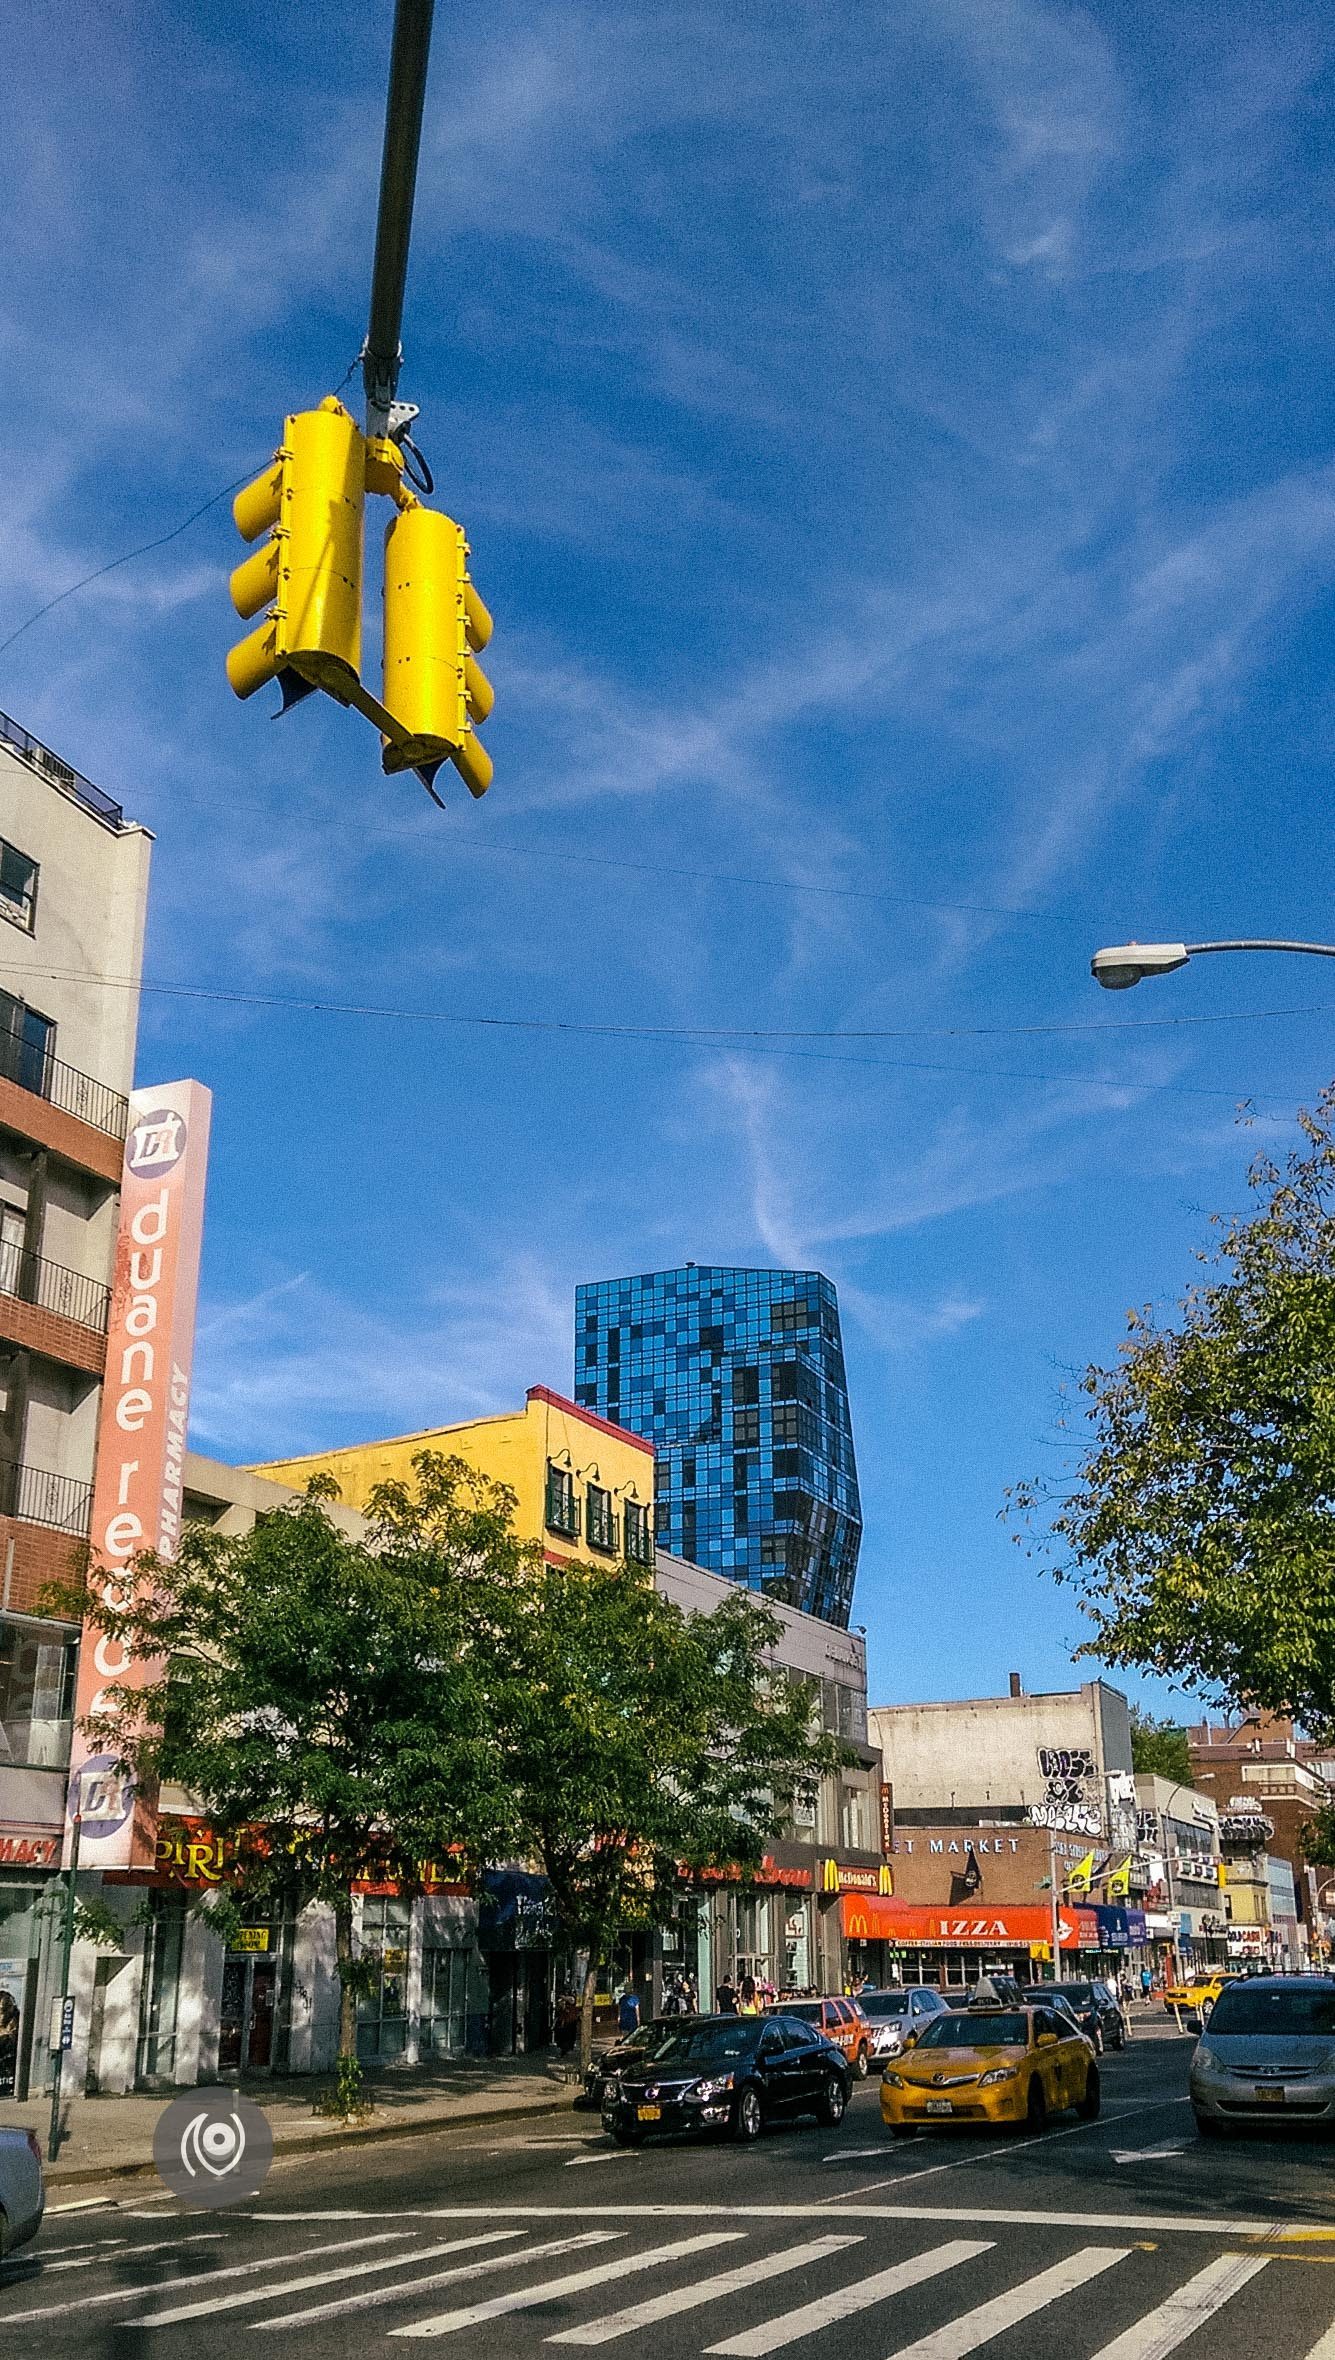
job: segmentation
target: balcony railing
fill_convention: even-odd
[[[6,1028],[0,1026],[0,1078],[6,1079],[115,1139],[124,1140],[128,1126],[128,1102],[126,1096],[48,1054],[43,1047]]]
[[[0,739],[14,747],[39,771],[106,823],[119,831],[124,825],[123,807],[76,771],[67,763],[8,716],[0,712]]]
[[[65,1532],[77,1537],[87,1537],[91,1524],[92,1487],[90,1483],[0,1458],[0,1515]]]
[[[68,1269],[9,1242],[0,1242],[0,1294],[52,1312],[96,1333],[106,1333],[110,1290],[106,1284]]]

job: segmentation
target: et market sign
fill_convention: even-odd
[[[135,1091],[130,1099],[92,1508],[90,1581],[106,1605],[122,1608],[134,1594],[131,1561],[143,1550],[174,1558],[180,1536],[185,1455],[212,1098],[206,1087],[189,1080]],[[155,1667],[132,1659],[120,1642],[85,1623],[80,1652],[63,1859],[69,1865],[73,1813],[81,1811],[80,1864],[88,1868],[121,1869],[150,1865],[154,1856],[153,1804],[76,1723],[112,1710],[113,1691],[147,1686]]]

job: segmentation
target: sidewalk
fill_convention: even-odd
[[[356,2125],[333,2122],[312,2113],[312,2102],[331,2086],[332,2076],[244,2076],[236,2086],[263,2109],[273,2129],[276,2155],[418,2134],[429,2129],[506,2123],[571,2109],[579,2080],[562,2081],[556,2057],[545,2052],[531,2056],[486,2060],[439,2060],[425,2066],[367,2072],[366,2087],[373,2111]],[[153,2174],[152,2143],[154,2127],[165,2106],[182,2091],[112,2097],[69,2097],[62,2104],[63,2133],[58,2162],[45,2171],[49,2192],[122,2175]],[[20,2104],[0,2100],[0,2122],[36,2130],[46,2150],[50,2109],[49,2096]]]

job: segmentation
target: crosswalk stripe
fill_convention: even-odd
[[[1305,2360],[1335,2360],[1335,2326],[1331,2326],[1318,2340],[1307,2355]]]
[[[911,2258],[811,2302],[797,2310],[707,2347],[709,2355],[729,2355],[731,2360],[764,2360],[765,2355],[953,2268],[994,2248],[992,2241],[956,2240]]]
[[[391,2330],[397,2337],[432,2337],[465,2329],[492,2318],[574,2294],[623,2274],[664,2265],[744,2237],[744,2231],[707,2233],[632,2255],[620,2255],[615,2259],[569,2275]]]
[[[591,2345],[606,2342],[636,2329],[725,2297],[744,2288],[812,2264],[850,2246],[864,2242],[859,2236],[827,2236],[761,2258],[624,2308],[591,2323],[546,2338],[553,2344]]]
[[[262,2287],[249,2287],[218,2298],[211,2294],[198,2301],[128,2321],[128,2326],[161,2327],[200,2317],[212,2317],[223,2311],[278,2300],[311,2289],[394,2269],[403,2269],[442,2257],[520,2238],[524,2233],[518,2229],[477,2233],[395,2256],[383,2255]],[[376,2290],[376,2300],[384,2299],[385,2289]]]
[[[217,2270],[201,2271],[166,2282],[160,2280],[122,2286],[36,2309],[5,2315],[0,2326],[7,2327],[59,2318],[100,2305],[131,2300],[160,2292],[206,2283],[213,2284],[320,2255],[347,2251],[342,2242],[303,2248]],[[381,2232],[360,2241],[365,2245],[409,2240],[415,2232],[411,2229]]]
[[[1267,2254],[1241,2256],[1224,2254],[1209,2263],[1176,2292],[1096,2354],[1094,2360],[1164,2360],[1264,2268],[1271,2257]]]
[[[1005,2292],[907,2346],[897,2347],[890,2360],[958,2360],[1063,2296],[1083,2287],[1089,2280],[1126,2258],[1129,2248],[1089,2247],[1077,2252],[1036,2277]]]
[[[44,2277],[54,2273],[88,2269],[107,2263],[114,2255],[118,2264],[130,2260],[137,2263],[141,2255],[171,2250],[180,2250],[204,2242],[218,2243],[224,2233],[216,2232],[173,2238],[132,2247],[132,2251],[123,2250],[132,2244],[129,2240],[113,2241],[110,2251],[105,2250],[84,2255],[77,2259],[50,2260],[44,2254],[33,2258],[40,2263],[40,2274]]]
[[[423,2293],[463,2278],[473,2279],[482,2275],[614,2241],[625,2234],[620,2230],[588,2231],[543,2243],[519,2254],[512,2251],[434,2273],[419,2281],[408,2280],[394,2290],[380,2288],[341,2297],[327,2303],[284,2313],[275,2319],[251,2321],[252,2331],[278,2330],[294,2324],[305,2325]]]

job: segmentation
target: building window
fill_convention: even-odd
[[[616,1523],[610,1492],[603,1487],[589,1483],[586,1494],[586,1539],[590,1547],[608,1553],[614,1553],[617,1545]]]
[[[654,1554],[649,1511],[645,1505],[628,1499],[625,1505],[625,1549],[627,1558],[635,1563],[648,1565],[653,1563]]]
[[[0,1075],[35,1094],[45,1095],[48,1086],[56,1029],[53,1021],[8,992],[0,990]]]
[[[366,1986],[357,2000],[357,2055],[363,2061],[399,2058],[406,2048],[408,2032],[407,1985],[411,1915],[411,1902],[397,1897],[367,1896],[362,1903],[361,1956],[366,1971]]]
[[[760,1443],[759,1409],[754,1408],[734,1410],[733,1423],[733,1444],[740,1446],[754,1446]]]
[[[732,1373],[732,1395],[735,1405],[758,1405],[760,1396],[758,1367],[744,1365],[735,1368]]]
[[[37,864],[4,839],[0,839],[0,915],[30,934],[34,932],[39,870]]]
[[[135,2079],[140,2086],[174,2081],[185,1912],[185,1895],[155,1891],[150,1896],[141,1987],[140,2016]]]
[[[577,1538],[579,1531],[579,1513],[571,1471],[549,1462],[547,1468],[545,1521],[549,1529],[567,1538]]]
[[[0,1762],[31,1768],[63,1769],[69,1758],[77,1641],[57,1625],[0,1619]]]

